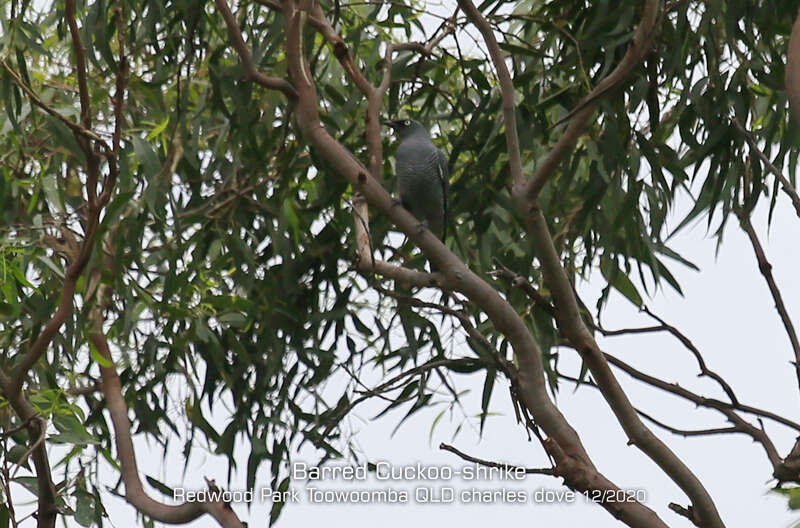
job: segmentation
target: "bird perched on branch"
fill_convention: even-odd
[[[400,139],[396,154],[396,165],[397,189],[402,205],[444,242],[445,238],[448,206],[449,171],[447,157],[432,141],[428,131],[419,121],[408,119],[383,122],[394,130]]]

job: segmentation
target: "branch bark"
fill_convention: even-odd
[[[597,105],[597,100],[626,81],[633,69],[639,65],[650,51],[653,41],[658,33],[658,25],[660,20],[661,2],[657,0],[647,0],[644,6],[641,21],[634,36],[632,44],[616,68],[595,87],[562,121],[570,119],[566,131],[539,166],[535,174],[522,185],[516,185],[513,192],[518,200],[533,202],[565,156],[572,151],[578,139],[588,125]]]
[[[690,498],[703,525],[709,527],[724,527],[711,497],[700,481],[676,455],[641,422],[635,409],[611,371],[603,354],[580,315],[578,303],[571,284],[556,252],[544,216],[538,208],[526,214],[525,224],[540,262],[544,280],[553,295],[558,327],[573,347],[579,352],[601,390],[603,395],[628,437],[631,444],[635,445],[653,460]]]
[[[29,371],[44,354],[61,327],[74,310],[74,297],[77,283],[88,262],[94,247],[103,207],[109,202],[117,182],[118,168],[115,157],[119,150],[122,125],[122,110],[127,80],[127,65],[123,37],[118,33],[120,48],[120,62],[113,105],[114,124],[113,143],[111,149],[101,137],[92,131],[91,103],[88,85],[86,65],[86,50],[82,43],[76,17],[74,0],[65,0],[65,18],[71,34],[80,105],[80,124],[70,121],[44,103],[5,62],[1,64],[34,103],[69,126],[86,158],[86,191],[88,208],[83,240],[66,268],[61,296],[56,311],[25,353],[21,356],[9,378],[0,372],[0,388],[20,419],[27,423],[31,436],[41,439],[31,446],[31,454],[33,458],[38,486],[38,527],[43,528],[54,528],[58,512],[55,487],[53,483],[44,438],[46,425],[36,417],[36,412],[22,390]],[[101,156],[93,147],[93,142],[106,151],[109,172],[99,196],[97,188],[100,177]],[[118,2],[116,9],[117,24],[121,27],[122,7]]]
[[[294,87],[286,80],[267,76],[258,71],[253,61],[249,50],[243,39],[240,28],[233,15],[226,1],[227,0],[215,0],[216,5],[226,24],[232,43],[240,58],[246,77],[250,80],[268,89],[280,91],[291,101],[297,100],[297,93]]]
[[[105,182],[102,193],[98,200],[97,189],[100,173],[100,155],[92,148],[91,139],[100,137],[90,131],[92,124],[90,98],[88,87],[85,56],[86,50],[81,41],[76,19],[74,0],[67,0],[65,6],[65,17],[70,30],[76,64],[75,68],[79,86],[79,96],[81,111],[81,124],[72,126],[73,133],[86,157],[86,167],[87,180],[86,187],[88,210],[83,240],[76,254],[66,270],[63,288],[59,304],[53,316],[25,354],[20,359],[12,374],[10,390],[14,393],[20,393],[28,372],[45,352],[60,328],[73,311],[73,299],[78,279],[87,264],[92,253],[103,207],[107,204],[112,195],[118,173],[116,161],[113,157],[108,157],[109,175]],[[121,68],[117,78],[117,92],[115,96],[119,102],[114,102],[115,128],[121,127],[121,108],[127,77],[127,68],[125,61],[124,43],[120,41]],[[101,138],[98,143],[108,151],[114,152]],[[12,70],[3,63],[8,72]],[[28,87],[29,96],[33,93]]]
[[[646,0],[641,22],[634,36],[633,43],[613,72],[605,78],[568,115],[571,120],[567,130],[531,179],[515,185],[512,192],[517,208],[524,219],[525,225],[541,263],[545,282],[553,294],[558,327],[581,354],[613,411],[631,441],[659,465],[681,488],[692,500],[699,519],[706,527],[719,527],[723,525],[712,499],[699,480],[679,458],[644,425],[611,371],[593,337],[580,316],[577,299],[556,251],[544,217],[536,202],[538,194],[566,154],[571,151],[593,114],[597,99],[626,80],[627,76],[645,57],[657,32],[661,3],[657,0]],[[486,23],[476,8],[466,11],[473,23],[480,27]],[[558,446],[553,446],[551,453],[557,460],[560,455]],[[520,175],[512,175],[514,182],[523,181]],[[491,49],[493,36],[486,43]],[[460,0],[461,4],[468,5],[469,0]],[[502,69],[495,58],[497,70]],[[511,158],[516,154],[509,152]],[[507,132],[510,125],[506,122]]]
[[[283,7],[287,22],[286,48],[290,75],[299,95],[296,111],[297,123],[303,136],[316,150],[318,155],[328,161],[333,169],[348,180],[356,192],[360,192],[371,206],[386,216],[419,246],[428,258],[446,272],[443,286],[463,293],[488,314],[498,331],[505,335],[516,352],[520,367],[520,397],[530,410],[536,422],[549,436],[550,450],[557,454],[557,463],[569,485],[579,490],[588,489],[619,490],[616,486],[596,470],[588,456],[577,434],[548,397],[540,352],[533,337],[514,309],[489,285],[470,270],[431,233],[417,230],[418,221],[401,207],[394,207],[390,195],[346,149],[329,135],[320,122],[317,106],[318,99],[302,47],[302,28],[308,16],[295,2],[285,1]],[[630,525],[652,528],[665,525],[652,510],[639,503],[602,504],[614,516]]]
[[[459,0],[458,4],[470,20],[478,29],[483,37],[490,55],[494,64],[500,86],[507,148],[509,155],[509,163],[512,179],[515,186],[525,185],[525,179],[523,174],[516,120],[516,108],[515,93],[512,80],[505,62],[505,58],[500,48],[490,25],[471,0]]]
[[[746,212],[737,209],[736,213],[752,245],[757,261],[759,270],[767,284],[771,295],[774,301],[776,309],[788,336],[793,350],[795,359],[793,363],[795,367],[798,380],[798,386],[800,386],[800,341],[786,307],[781,293],[772,273],[772,267],[767,258],[763,248]]]
[[[31,456],[33,460],[36,474],[38,496],[37,513],[37,528],[55,528],[58,512],[56,502],[57,496],[51,473],[47,452],[46,443],[36,441],[45,433],[43,421],[38,419],[38,415],[28,398],[19,391],[14,389],[15,384],[4,373],[0,371],[0,388],[22,423],[26,423],[31,443]]]
[[[224,528],[241,528],[245,526],[238,518],[229,505],[221,501],[204,501],[188,502],[178,505],[164,504],[152,498],[144,491],[138,472],[138,467],[131,434],[131,423],[128,417],[128,407],[123,395],[121,381],[117,373],[106,336],[103,331],[104,311],[111,303],[112,287],[107,284],[101,284],[97,290],[95,303],[90,313],[92,327],[89,336],[91,342],[105,360],[106,364],[100,364],[102,382],[101,387],[112,422],[117,453],[120,464],[122,480],[125,487],[125,499],[141,513],[157,521],[169,524],[183,524],[191,522],[207,512]],[[103,262],[105,270],[114,270],[114,264],[110,257],[115,252],[108,250]],[[92,272],[95,281],[99,281],[102,270],[96,267]],[[109,233],[108,240],[113,240],[114,228]]]

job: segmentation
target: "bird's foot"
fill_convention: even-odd
[[[417,235],[419,236],[423,235],[426,229],[428,229],[428,225],[426,221],[420,221],[422,222],[418,223],[416,228],[417,230]]]
[[[396,197],[392,196],[391,201],[392,201],[392,205],[393,209],[395,207],[401,206],[403,205],[401,199],[400,199]]]

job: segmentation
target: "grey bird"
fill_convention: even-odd
[[[394,129],[400,140],[396,153],[396,161],[395,168],[397,180],[397,189],[402,205],[444,242],[445,238],[448,208],[449,171],[447,157],[432,141],[428,131],[419,121],[408,119],[392,121],[385,121],[384,124]]]

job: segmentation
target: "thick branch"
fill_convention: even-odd
[[[59,304],[53,316],[28,350],[22,357],[13,372],[11,384],[9,388],[13,394],[19,394],[28,372],[44,353],[64,322],[72,313],[74,296],[77,280],[77,273],[73,276],[66,276],[63,287]]]
[[[308,19],[309,24],[316,29],[333,48],[333,53],[349,77],[369,102],[365,122],[365,136],[369,160],[368,166],[373,177],[382,180],[383,166],[383,155],[379,113],[383,95],[369,82],[357,65],[346,43],[329,22],[318,2],[313,2]]]
[[[20,391],[15,388],[15,384],[2,372],[0,372],[0,389],[5,397],[9,402],[22,423],[26,423],[31,443],[31,453],[36,473],[38,501],[37,510],[38,528],[55,528],[58,512],[56,502],[57,496],[51,473],[46,443],[38,440],[45,432],[45,426],[28,399]]]
[[[571,284],[556,252],[543,214],[537,207],[526,215],[526,227],[540,262],[545,283],[551,291],[556,309],[556,318],[559,328],[574,348],[578,350],[592,374],[605,398],[631,442],[651,458],[690,498],[704,525],[710,527],[723,527],[722,523],[713,501],[704,486],[685,464],[659,439],[643,424],[627,396],[615,378],[592,335],[581,317],[578,302]]]
[[[552,294],[556,311],[556,319],[560,330],[581,354],[609,405],[631,441],[657,463],[660,468],[673,479],[690,498],[704,526],[719,527],[723,525],[712,499],[700,481],[679,458],[644,425],[611,371],[591,333],[581,317],[578,302],[555,248],[544,217],[535,200],[539,192],[565,154],[569,151],[588,122],[597,98],[624,81],[630,72],[649,52],[659,18],[660,4],[659,0],[646,0],[642,20],[634,37],[634,42],[617,68],[596,87],[573,111],[574,116],[567,131],[537,172],[524,186],[516,186],[513,192],[517,207],[522,216],[540,262],[545,282]],[[554,447],[552,455],[558,454]]]
[[[102,284],[98,290],[96,306],[91,311],[92,328],[89,338],[100,354],[106,360],[107,365],[100,365],[102,380],[101,388],[113,423],[117,457],[120,463],[122,479],[125,486],[125,499],[144,515],[157,521],[169,524],[186,524],[206,513],[213,516],[221,526],[228,528],[240,528],[244,526],[230,507],[221,501],[189,502],[178,505],[168,505],[155,500],[145,492],[138,474],[138,468],[131,433],[131,425],[128,415],[128,407],[122,393],[121,382],[113,362],[106,337],[102,330],[104,319],[104,306],[110,302],[111,287]],[[101,274],[100,269],[95,269],[92,273]],[[106,262],[109,269],[112,263]]]
[[[318,98],[304,55],[302,44],[302,27],[305,17],[293,1],[285,1],[283,5],[287,23],[287,55],[290,73],[299,95],[296,111],[297,122],[304,137],[316,151],[317,155],[328,161],[333,169],[348,180],[356,192],[360,192],[371,206],[386,216],[401,230],[420,247],[428,259],[446,272],[443,286],[462,292],[473,302],[488,314],[498,331],[504,334],[516,352],[520,367],[520,398],[530,410],[536,422],[550,437],[548,441],[563,455],[562,463],[575,470],[565,473],[570,484],[578,489],[589,489],[618,490],[616,486],[597,471],[586,453],[578,436],[549,398],[539,349],[533,337],[514,309],[490,286],[470,270],[428,230],[418,231],[418,220],[401,207],[394,207],[392,197],[347,150],[329,135],[320,122],[317,106]],[[639,503],[602,504],[612,514],[630,525],[651,528],[664,525],[653,511]]]
[[[523,173],[515,113],[516,107],[514,86],[502,52],[498,44],[491,27],[471,0],[459,0],[458,4],[470,20],[482,34],[490,55],[494,64],[500,86],[507,148],[511,175],[514,185],[524,185],[525,181]]]

